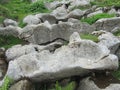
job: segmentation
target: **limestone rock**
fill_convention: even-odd
[[[53,43],[46,45],[41,45],[41,46],[33,44],[25,45],[24,46],[20,45],[16,45],[12,47],[5,52],[6,58],[8,62],[15,59],[21,57],[19,56],[25,55],[36,52],[41,52],[43,50],[48,50],[52,51],[57,48],[55,48],[55,46],[59,46],[63,45],[59,42],[53,42]]]
[[[50,10],[53,9],[55,9],[63,4],[62,2],[58,1],[54,1],[52,2],[48,3],[50,2],[46,3],[45,2],[45,7]]]
[[[94,24],[97,30],[103,30],[111,32],[115,27],[120,27],[120,17],[114,17],[112,18],[108,18],[100,19],[97,21],[96,22],[95,24]]]
[[[57,23],[57,19],[52,15],[48,14],[43,14],[39,17],[43,22],[47,21],[51,24],[56,24]]]
[[[11,35],[17,37],[21,34],[22,29],[20,27],[8,26],[6,27],[0,27],[0,35],[9,35],[7,36]]]
[[[67,18],[70,18],[81,19],[84,14],[84,11],[83,11],[79,9],[76,9],[72,11],[67,15]]]
[[[103,13],[103,11],[101,10],[94,12],[87,15],[87,17],[91,17],[95,15]]]
[[[45,44],[49,42],[51,42],[55,40],[69,41],[69,39],[70,35],[74,32],[85,33],[90,33],[94,31],[95,29],[94,27],[89,25],[90,24],[79,22],[73,23],[75,22],[71,22],[67,21],[69,22],[63,22],[56,24],[51,25],[48,23],[44,23],[36,25],[29,25],[25,27],[22,31],[21,38],[23,38],[28,41],[32,43],[39,44]]]
[[[34,90],[33,86],[31,82],[27,80],[22,80],[18,82],[13,85],[8,89],[10,90]]]
[[[110,84],[107,85],[106,87],[105,86],[107,83],[104,82],[105,79],[103,81],[99,80],[98,82],[95,83],[95,81],[93,79],[91,79],[91,77],[86,78],[81,81],[81,80],[79,85],[80,85],[79,88],[77,90],[120,90],[120,82],[116,83],[116,81],[113,81],[113,83],[112,83],[113,78],[111,79],[111,81],[109,80],[109,82]],[[101,86],[103,86],[104,83],[104,88],[103,87],[100,87],[97,84],[101,84]],[[98,83],[98,82],[101,81],[100,83]],[[107,77],[106,78],[107,78]],[[101,79],[102,79],[102,78]],[[103,82],[103,83],[102,83]],[[111,82],[111,83],[110,82]]]
[[[9,26],[10,25],[14,26],[18,26],[18,23],[15,21],[11,19],[5,19],[3,22],[4,26]]]
[[[82,76],[88,73],[92,70],[112,70],[116,70],[118,67],[118,58],[114,55],[110,54],[108,48],[102,45],[100,45],[89,40],[81,40],[78,35],[80,35],[75,33],[71,36],[70,42],[67,46],[63,46],[60,48],[51,53],[47,50],[44,50],[38,53],[36,52],[24,55],[20,56],[22,57],[17,58],[14,60],[9,62],[9,65],[8,70],[6,75],[13,79],[15,81],[24,77],[30,78],[31,80],[36,82],[39,81],[50,80],[54,80],[71,76],[78,75]],[[76,36],[76,39],[75,37]]]
[[[107,32],[103,34],[98,37],[98,38],[100,42],[98,43],[106,46],[107,46],[111,52],[111,53],[115,54],[118,49],[120,45],[120,40],[115,36],[111,33]]]
[[[68,12],[68,11],[65,6],[66,5],[61,5],[63,6],[59,7],[52,11],[51,15],[55,16],[57,20],[66,20]]]
[[[35,16],[33,15],[29,15],[27,16],[23,19],[23,23],[27,23],[28,25],[31,24],[37,24],[41,23],[41,20]]]

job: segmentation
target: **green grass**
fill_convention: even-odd
[[[82,22],[86,22],[90,24],[92,24],[96,22],[98,20],[104,18],[111,18],[115,16],[114,14],[100,13],[102,14],[98,14],[90,17],[89,18],[81,19]]]
[[[35,13],[40,12],[44,13],[49,11],[45,8],[44,4],[44,0],[38,0],[37,2],[30,4],[29,8],[30,12]]]
[[[0,88],[0,90],[9,90],[10,84],[12,83],[12,79],[11,79],[7,76],[6,75],[4,82],[4,83]]]
[[[120,70],[116,71],[111,74],[116,78],[120,80]]]
[[[105,6],[109,6],[107,7],[112,6],[120,6],[120,0],[96,0],[90,3],[93,5],[96,5],[104,7]]]
[[[86,39],[91,40],[95,42],[98,42],[99,41],[97,36],[89,34],[80,34],[80,36],[82,39]]]
[[[116,31],[118,32],[112,33],[116,36],[120,36],[120,30]]]
[[[34,3],[30,3],[29,0],[11,0],[7,3],[1,4],[0,2],[0,22],[1,24],[5,17],[6,18],[10,18],[14,20],[21,21],[22,21],[23,18],[29,14],[44,13],[49,12],[51,12],[47,10],[44,5],[44,0],[38,0],[38,1]],[[50,2],[51,0],[48,1]]]
[[[67,85],[63,87],[57,82],[56,81],[55,88],[53,89],[49,89],[52,90],[74,90],[75,88],[75,82],[71,82]]]
[[[14,45],[23,43],[24,41],[20,39],[13,36],[4,36],[0,35],[0,47],[3,47],[7,49],[8,48],[9,48]]]

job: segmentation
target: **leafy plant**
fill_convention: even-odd
[[[92,24],[96,22],[98,20],[102,18],[110,18],[116,16],[113,14],[102,13],[100,14],[94,15],[94,16],[82,19],[81,20],[82,22],[86,22],[90,24]]]
[[[10,79],[7,75],[4,80],[4,84],[0,87],[0,90],[9,90],[10,84],[12,83],[12,79]]]

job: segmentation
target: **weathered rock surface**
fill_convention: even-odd
[[[87,15],[87,17],[91,17],[95,15],[103,13],[103,11],[101,10],[97,11],[96,11]]]
[[[108,47],[103,46],[88,40],[81,40],[78,33],[75,32],[72,36],[71,36],[69,45],[65,46],[63,46],[60,48],[51,53],[49,50],[44,50],[38,53],[37,52],[24,55],[9,62],[9,65],[8,70],[6,75],[15,80],[21,79],[22,77],[26,77],[31,79],[33,81],[39,81],[50,80],[54,80],[58,79],[72,76],[76,75],[80,75],[80,76],[84,75],[88,73],[92,70],[116,70],[118,67],[118,58],[114,55],[110,54],[110,51],[106,48]]]
[[[120,27],[120,17],[115,17],[111,18],[107,18],[101,19],[95,22],[97,23],[94,24],[97,30],[104,30],[110,32],[116,27]]]
[[[93,79],[91,79],[91,77],[86,78],[81,81],[80,81],[79,88],[77,90],[120,90],[120,82],[118,81],[113,80],[113,78],[110,79],[108,79],[108,81],[105,83],[105,81],[106,79],[105,78],[108,78],[106,77],[104,78],[104,80],[100,76],[101,80],[99,79],[99,81],[96,80],[96,82]],[[100,86],[102,86],[102,87],[100,87],[97,84],[100,84]],[[104,89],[103,86],[104,86]],[[108,83],[110,83],[108,84]],[[103,81],[102,80],[103,80]],[[99,82],[99,83],[98,83]]]
[[[81,19],[84,14],[84,11],[83,11],[79,9],[76,9],[72,11],[67,15],[68,20],[70,18]]]
[[[45,2],[45,7],[50,10],[52,9],[56,9],[56,8],[61,6],[65,3],[58,1],[54,1],[52,2],[48,3],[50,2],[46,3]]]
[[[34,88],[31,82],[27,80],[22,80],[18,82],[10,87],[9,90],[34,90]]]
[[[44,14],[36,14],[35,16],[39,18],[39,20],[40,18],[42,22],[48,21],[50,24],[56,24],[57,23],[57,19],[55,18],[56,17],[50,14],[46,13]]]
[[[20,57],[20,56],[32,53],[40,52],[44,50],[48,50],[52,51],[57,48],[54,47],[59,46],[63,45],[59,42],[53,42],[53,43],[46,45],[42,46],[41,44],[41,46],[32,44],[21,46],[23,45],[16,45],[7,50],[5,54],[6,56],[6,60],[8,61],[13,60]]]
[[[44,23],[36,25],[29,25],[25,27],[22,31],[21,38],[26,38],[24,39],[32,43],[39,44],[43,44],[54,41],[55,40],[59,40],[59,39],[67,41],[69,41],[69,39],[70,35],[74,32],[85,33],[90,33],[94,31],[95,29],[94,27],[89,25],[90,24],[79,22],[75,22],[77,23],[71,22],[62,22],[60,23],[51,25],[48,23]]]
[[[120,44],[120,40],[115,36],[111,33],[107,32],[103,34],[98,37],[98,38],[100,42],[98,43],[106,46],[108,47],[108,48],[111,52],[111,53],[115,54],[116,52],[119,48]]]
[[[63,6],[57,8],[51,12],[51,15],[55,16],[57,20],[66,20],[67,18],[67,14],[70,12],[66,9],[65,5],[61,5]]]
[[[3,22],[4,26],[9,26],[10,25],[14,26],[18,26],[18,23],[15,21],[11,19],[5,19]]]
[[[0,35],[8,35],[9,36],[10,35],[18,37],[20,34],[22,30],[20,27],[8,26],[6,27],[0,27]]]
[[[69,8],[79,7],[83,7],[90,6],[90,1],[92,0],[70,0],[72,1]]]
[[[27,16],[23,19],[23,23],[27,23],[28,25],[33,24],[37,24],[41,23],[41,20],[35,16],[33,15],[29,15]]]

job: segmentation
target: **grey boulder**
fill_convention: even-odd
[[[10,87],[9,90],[34,90],[33,86],[31,82],[27,80],[23,80],[19,81]]]
[[[41,19],[42,22],[48,21],[50,24],[56,24],[57,22],[57,21],[56,17],[50,14],[46,13],[44,14],[36,14],[36,16],[40,19]]]
[[[85,12],[79,9],[76,9],[72,11],[67,15],[67,18],[71,18],[80,19],[82,18]]]
[[[6,51],[5,53],[6,59],[8,62],[15,59],[20,57],[20,56],[32,53],[44,51],[42,50],[48,50],[52,51],[57,48],[55,48],[55,46],[59,46],[63,45],[59,42],[54,42],[52,43],[51,43],[47,45],[40,45],[42,46],[38,45],[32,44],[21,46],[23,45],[16,45],[12,47],[7,50]]]
[[[32,24],[37,24],[41,23],[41,20],[37,17],[33,15],[29,15],[27,16],[23,19],[23,23],[25,23],[29,25]]]
[[[111,32],[115,27],[120,27],[120,17],[112,17],[114,18],[109,18],[99,19],[99,20],[94,23],[96,24],[94,24],[97,30],[103,30]]]
[[[25,27],[22,31],[21,36],[21,38],[23,38],[28,41],[32,43],[39,44],[44,44],[54,41],[60,40],[65,41],[69,41],[69,39],[70,35],[74,32],[85,33],[90,33],[94,31],[96,29],[92,26],[89,26],[91,25],[85,23],[79,22],[73,23],[75,22],[71,22],[67,21],[69,22],[59,22],[61,23],[51,25],[47,22],[41,24],[35,25],[29,25]]]
[[[20,27],[8,26],[6,27],[0,27],[0,35],[4,35],[9,36],[10,35],[18,37],[21,33],[22,29]]]
[[[3,23],[5,27],[10,25],[14,26],[18,26],[18,23],[15,21],[11,19],[5,19],[3,22]]]
[[[22,77],[26,77],[36,82],[38,81],[51,80],[55,80],[63,78],[72,76],[77,75],[83,76],[83,75],[87,74],[93,70],[115,70],[118,68],[118,58],[114,55],[110,54],[109,50],[105,46],[99,45],[98,44],[93,42],[94,41],[86,40],[81,40],[78,33],[76,32],[70,36],[70,43],[66,46],[62,46],[62,47],[57,49],[53,52],[52,53],[48,50],[44,50],[38,53],[33,53],[27,54],[15,59],[15,60],[9,62],[9,65],[8,70],[6,75],[16,81],[17,80],[21,79]]]
[[[103,88],[103,86],[102,87],[99,87],[97,86],[98,83],[97,84],[94,82],[94,80],[91,79],[91,77],[88,77],[80,81],[79,88],[77,90],[120,90],[120,83],[115,83],[114,82],[109,85],[108,83],[108,86],[107,86]],[[100,80],[98,82],[101,81],[101,83],[98,84],[100,84],[103,85],[104,84],[104,86],[106,85],[106,83],[104,83],[103,81],[104,81],[105,79],[102,81]],[[109,83],[112,81],[109,81]],[[111,80],[113,80],[111,79]],[[102,82],[103,82],[103,83]]]
[[[119,49],[120,43],[120,39],[119,41],[118,37],[115,36],[111,33],[107,32],[105,33],[100,35],[98,38],[100,42],[98,43],[106,46],[108,47],[108,48],[111,52],[111,53],[115,54],[118,49]]]

